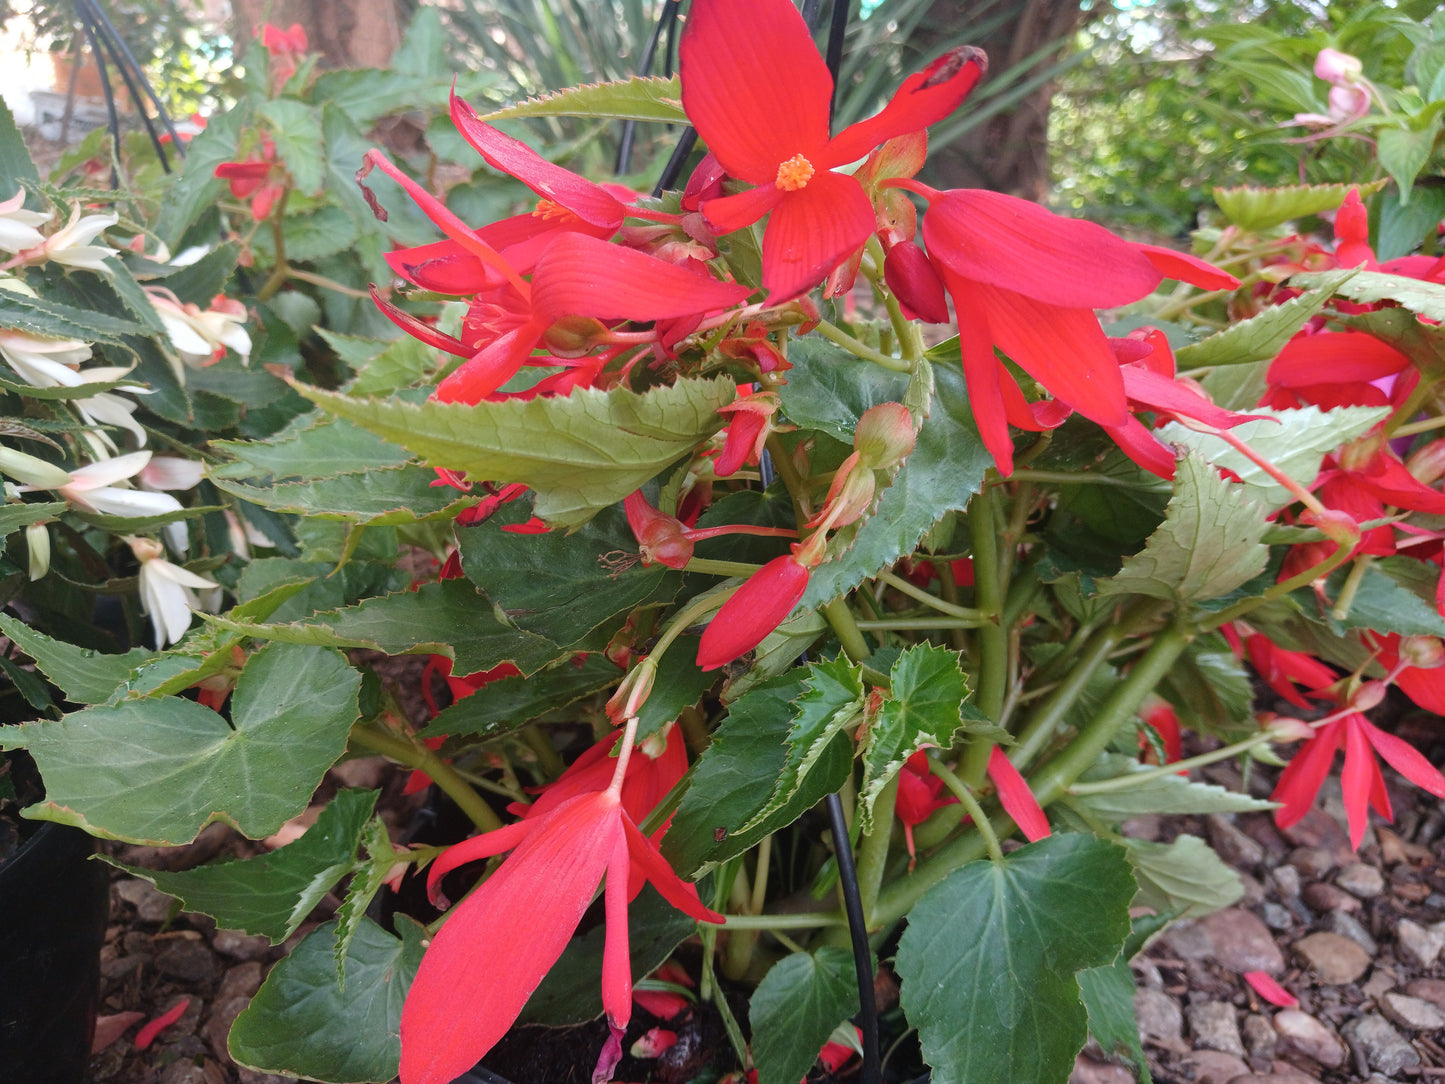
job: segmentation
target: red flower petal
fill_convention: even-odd
[[[500,275],[454,241],[446,240],[426,245],[392,251],[385,254],[386,262],[399,276],[424,289],[458,296],[478,293],[500,287],[504,281]]]
[[[809,572],[790,555],[783,555],[769,562],[751,576],[724,604],[705,629],[700,642],[697,659],[698,666],[705,671],[716,669],[736,659],[756,646],[788,616],[807,587]]]
[[[138,1050],[143,1050],[149,1047],[160,1034],[164,1030],[179,1020],[189,1006],[190,998],[183,998],[180,1002],[142,1027],[135,1037],[133,1045]]]
[[[944,192],[932,201],[924,217],[923,234],[931,257],[960,276],[1022,294],[1048,304],[1071,309],[1093,309],[1127,304],[1148,295],[1161,282],[1161,272],[1133,245],[1093,222],[1061,217],[1029,201],[990,191],[962,189]]]
[[[1249,971],[1242,976],[1261,998],[1273,1005],[1284,1008],[1298,1008],[1299,1000],[1288,992],[1274,979],[1264,971]]]
[[[1445,775],[1409,743],[1374,726],[1361,716],[1358,726],[1381,757],[1405,778],[1438,798],[1445,799]]]
[[[702,212],[709,226],[720,234],[727,234],[746,227],[759,220],[781,201],[785,193],[770,182],[733,195],[707,200],[703,203]]]
[[[1352,847],[1358,851],[1368,824],[1368,805],[1373,804],[1388,821],[1393,818],[1380,771],[1367,736],[1357,723],[1363,717],[1351,715],[1345,719],[1345,758],[1340,780]]]
[[[763,285],[769,292],[769,303],[785,301],[811,288],[865,242],[874,229],[875,217],[871,202],[856,179],[843,174],[824,171],[815,175],[803,189],[786,193],[771,212],[762,242]]]
[[[730,175],[753,184],[774,182],[779,164],[800,153],[813,160],[828,142],[833,81],[799,13],[789,0],[750,0],[745,14],[727,0],[693,0],[679,49],[683,104],[688,116],[707,146]]]
[[[995,745],[991,750],[987,771],[995,785],[1001,805],[1031,843],[1051,835],[1048,821],[1026,781],[999,747]]]
[[[1312,806],[1318,791],[1329,771],[1336,751],[1342,745],[1344,725],[1342,721],[1327,724],[1318,730],[1315,737],[1305,742],[1282,772],[1271,799],[1282,804],[1275,812],[1276,823],[1282,828],[1287,828],[1302,819]]]
[[[1191,254],[1153,245],[1136,244],[1136,249],[1144,255],[1166,278],[1189,283],[1205,290],[1231,290],[1239,287],[1239,280],[1234,276]]]
[[[1270,365],[1267,377],[1270,384],[1294,388],[1314,385],[1373,381],[1402,371],[1411,364],[1407,356],[1371,335],[1353,331],[1339,331],[1297,336],[1289,341]]]

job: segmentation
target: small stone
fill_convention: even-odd
[[[1378,953],[1378,946],[1375,940],[1356,918],[1344,911],[1331,911],[1326,915],[1325,929],[1350,939],[1359,945],[1372,957]]]
[[[252,961],[233,966],[227,970],[214,996],[216,1002],[236,997],[252,997],[259,988],[262,978],[261,964]]]
[[[1124,837],[1156,842],[1160,837],[1162,825],[1162,818],[1152,814],[1142,814],[1123,821],[1119,830]]]
[[[1288,899],[1294,899],[1299,897],[1301,893],[1301,878],[1297,868],[1289,865],[1280,865],[1271,870],[1269,876],[1282,897]]]
[[[1251,1057],[1272,1058],[1276,1052],[1278,1036],[1270,1020],[1261,1014],[1253,1013],[1246,1016],[1241,1026],[1241,1030],[1245,1046]]]
[[[1068,1084],[1133,1084],[1135,1076],[1121,1066],[1102,1064],[1081,1056],[1076,1061],[1073,1071],[1068,1079]]]
[[[1282,1068],[1277,1071],[1266,1074],[1247,1073],[1230,1079],[1226,1084],[1321,1084],[1316,1078],[1293,1069]]]
[[[1370,955],[1355,942],[1339,934],[1328,932],[1317,932],[1304,937],[1293,946],[1294,950],[1318,977],[1321,983],[1332,985],[1352,983],[1361,977],[1370,964]]]
[[[1272,934],[1264,922],[1252,913],[1241,908],[1230,908],[1213,914],[1199,921],[1199,925],[1207,930],[1213,946],[1215,959],[1221,966],[1240,974],[1255,970],[1278,974],[1284,969],[1284,958]]]
[[[207,983],[213,980],[218,969],[216,960],[209,947],[199,941],[176,939],[164,943],[157,953],[155,960],[157,970],[163,975],[181,982],[191,984]]]
[[[246,1068],[240,1067],[237,1071],[238,1084],[295,1084],[294,1078],[270,1074]]]
[[[1343,818],[1337,819],[1322,809],[1313,807],[1303,818],[1286,829],[1282,829],[1282,834],[1288,842],[1296,847],[1306,847],[1323,849],[1331,855],[1331,866],[1340,865],[1355,861],[1354,853],[1347,834],[1342,826]]]
[[[145,923],[159,924],[164,922],[170,917],[172,907],[176,902],[173,897],[161,892],[150,883],[137,878],[117,882],[114,886],[115,894],[136,909],[139,920]]]
[[[1445,980],[1433,979],[1415,979],[1406,984],[1404,991],[1407,995],[1425,1000],[1445,1011]]]
[[[1396,942],[1400,953],[1407,962],[1423,970],[1431,969],[1445,948],[1445,923],[1437,923],[1427,928],[1409,919],[1401,919],[1396,928]]]
[[[1275,1014],[1273,1026],[1285,1045],[1327,1068],[1335,1068],[1343,1064],[1347,1053],[1345,1045],[1329,1027],[1310,1014],[1297,1010],[1286,1009]]]
[[[1383,876],[1376,867],[1363,863],[1354,863],[1343,868],[1334,880],[1336,884],[1351,894],[1361,899],[1367,899],[1379,896],[1384,890],[1385,884]]]
[[[1253,868],[1263,862],[1265,855],[1264,847],[1239,829],[1228,817],[1220,814],[1210,814],[1207,819],[1207,831],[1209,843],[1226,863],[1237,868]]]
[[[1234,1007],[1226,1002],[1212,1001],[1198,1002],[1189,1006],[1186,1013],[1190,1030],[1198,1047],[1235,1055],[1242,1058],[1245,1052],[1239,1030]]]
[[[1432,1030],[1445,1028],[1445,1012],[1427,1000],[1393,992],[1382,995],[1379,1002],[1383,1014],[1393,1023],[1409,1030]]]
[[[1264,923],[1271,929],[1281,931],[1289,929],[1294,925],[1294,920],[1288,908],[1276,903],[1266,902],[1263,906]]]
[[[1176,1001],[1160,990],[1144,988],[1136,991],[1134,997],[1135,1011],[1142,1037],[1166,1043],[1179,1040],[1182,1034],[1182,1013]]]
[[[1403,1068],[1420,1065],[1420,1055],[1383,1017],[1375,1014],[1369,1014],[1351,1020],[1344,1025],[1345,1037],[1358,1043],[1365,1054],[1370,1067],[1388,1076],[1397,1076]]]
[[[158,1084],[227,1084],[227,1075],[221,1066],[208,1059],[199,1064],[192,1061],[178,1061],[171,1064],[159,1078]]]
[[[271,941],[263,935],[247,935],[234,930],[218,929],[212,940],[212,945],[215,951],[231,958],[244,961],[263,959],[271,950]]]
[[[1258,907],[1265,900],[1267,893],[1263,884],[1250,873],[1237,868],[1234,871],[1244,891],[1239,902],[1239,906]]]
[[[1358,910],[1361,906],[1359,899],[1335,885],[1326,882],[1314,881],[1305,887],[1301,894],[1302,901],[1314,911],[1324,913],[1335,911],[1343,911],[1350,912]]]
[[[250,1004],[250,995],[223,999],[218,998],[210,1005],[210,1013],[204,1028],[204,1034],[213,1052],[219,1057],[229,1060],[227,1042],[230,1030],[235,1020]]]
[[[1367,998],[1376,999],[1395,988],[1398,980],[1394,971],[1388,967],[1377,964],[1372,971],[1368,980],[1360,986],[1361,991]]]
[[[1184,960],[1193,960],[1211,957],[1215,950],[1209,928],[1202,923],[1190,920],[1185,920],[1175,923],[1166,930],[1161,939],[1161,943],[1170,954]]]
[[[1336,863],[1330,852],[1322,848],[1314,847],[1297,847],[1289,856],[1288,863],[1296,868],[1303,877],[1318,879],[1334,868]]]
[[[1225,1052],[1210,1050],[1196,1050],[1181,1059],[1180,1067],[1193,1084],[1226,1084],[1242,1073],[1247,1073],[1249,1068],[1246,1062],[1238,1056]]]

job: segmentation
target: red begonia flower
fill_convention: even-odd
[[[1339,677],[1330,667],[1305,653],[1282,648],[1261,633],[1253,633],[1248,636],[1243,645],[1249,660],[1259,677],[1284,699],[1300,708],[1312,707],[1295,686],[1303,686],[1309,693],[1316,693],[1335,683]]]
[[[1029,841],[1034,842],[1049,836],[1051,832],[1047,819],[1026,781],[1001,748],[996,745],[991,750],[987,771],[997,790],[998,798],[1005,812],[1012,818]]]
[[[903,827],[911,867],[916,856],[912,829],[922,823],[939,809],[958,802],[958,798],[951,794],[944,796],[944,781],[929,770],[927,750],[919,750],[909,757],[900,771],[895,806],[895,814]]]
[[[603,1003],[613,1029],[624,1028],[631,1014],[631,973],[627,937],[627,907],[631,866],[637,865],[665,899],[698,921],[721,922],[723,917],[703,906],[626,814],[619,796],[611,788],[572,797],[548,812],[477,837],[449,851],[444,860],[462,848],[465,861],[513,851],[498,870],[453,910],[428,948],[404,1004],[401,1021],[401,1084],[447,1084],[471,1068],[510,1028],[529,997],[565,948],[605,873],[606,936],[602,976]]]
[[[752,575],[724,604],[714,616],[703,633],[697,655],[698,666],[705,671],[714,670],[734,660],[754,648],[787,617],[807,589],[810,571],[790,553],[773,559]]]
[[[748,191],[702,203],[703,214],[718,232],[734,232],[772,212],[763,239],[763,284],[772,303],[787,300],[810,288],[866,241],[874,226],[874,210],[858,179],[832,170],[857,160],[892,137],[918,131],[949,115],[967,97],[987,66],[983,52],[969,47],[954,50],[907,80],[880,113],[830,137],[830,110],[835,85],[798,10],[787,0],[751,0],[744,14],[726,0],[693,0],[680,46],[682,97],[689,119],[727,174],[757,187]]]

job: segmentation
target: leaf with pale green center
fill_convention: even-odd
[[[1356,581],[1348,610],[1343,616],[1336,616],[1332,608],[1325,609],[1322,616],[1336,634],[1343,636],[1348,629],[1355,628],[1405,635],[1445,636],[1445,623],[1434,603],[1435,582],[1439,573],[1433,566],[1412,558],[1385,558],[1372,563]],[[1326,583],[1325,595],[1332,600],[1340,599],[1352,569],[1348,566],[1336,571]]]
[[[1365,433],[1390,412],[1384,407],[1347,407],[1324,411],[1311,406],[1299,409],[1277,410],[1258,408],[1250,412],[1266,417],[1233,427],[1229,432],[1254,449],[1258,454],[1307,488],[1314,480],[1326,454]],[[1266,511],[1273,512],[1295,499],[1285,487],[1271,478],[1261,467],[1213,434],[1201,433],[1171,421],[1156,432],[1165,444],[1181,444],[1200,453],[1210,464],[1233,472],[1246,486],[1251,497],[1265,505]]]
[[[1379,181],[1366,184],[1320,184],[1267,188],[1244,186],[1229,188],[1216,187],[1211,194],[1230,222],[1252,232],[1265,231],[1292,220],[1338,208],[1351,190],[1358,187],[1362,196],[1367,197],[1382,188],[1385,182]]]
[[[418,405],[396,400],[363,400],[302,385],[297,388],[325,411],[350,420],[426,459],[427,465],[457,471],[474,480],[524,484],[536,491],[535,513],[553,526],[574,527],[586,522],[598,510],[618,502],[715,433],[722,423],[717,410],[731,401],[736,391],[730,379],[688,380],[638,393],[620,387],[605,391],[579,388],[568,395],[467,405],[429,401]]]
[[[795,952],[774,964],[752,995],[748,1015],[752,1038],[751,1047],[760,1084],[795,1084],[811,1070],[820,1050],[838,1024],[858,1012],[859,1003],[856,970],[851,951],[825,945],[814,952]]]
[[[1436,141],[1441,129],[1440,115],[1438,110],[1407,120],[1402,127],[1385,128],[1378,131],[1376,147],[1379,163],[1397,184],[1402,204],[1409,201],[1414,182],[1433,154]]]
[[[688,121],[682,107],[680,80],[676,77],[669,78],[637,76],[631,79],[573,87],[565,90],[544,94],[484,115],[481,119],[486,122],[523,117],[544,117],[571,116],[598,119],[653,121],[686,125]]]
[[[797,667],[757,686],[733,702],[726,717],[694,768],[691,783],[662,842],[663,853],[681,875],[688,876],[751,848],[765,835],[786,825],[843,784],[853,765],[853,742],[847,734],[836,735],[792,799],[777,812],[749,832],[739,831],[770,798],[788,757],[786,742],[796,710],[794,701],[804,693],[808,669]]]
[[[768,800],[749,820],[736,830],[740,833],[750,832],[787,804],[802,787],[808,775],[843,728],[860,720],[864,701],[861,668],[841,657],[832,661],[809,664],[805,690],[793,703],[793,720],[786,739],[787,747],[786,758]]]
[[[213,624],[245,635],[287,643],[379,650],[387,654],[443,654],[453,659],[455,671],[460,674],[489,670],[505,662],[512,662],[525,674],[534,673],[560,654],[551,641],[516,630],[497,619],[486,599],[464,580],[449,580],[366,600],[357,605],[314,615],[307,619],[281,624],[233,620],[225,616],[207,619]]]
[[[1124,839],[1138,884],[1137,904],[1160,912],[1171,911],[1182,917],[1200,917],[1230,906],[1242,897],[1244,889],[1237,873],[1224,863],[1206,841],[1194,836],[1183,835],[1169,844],[1133,839]]]
[[[992,460],[980,441],[972,418],[955,342],[932,350],[934,386],[929,414],[917,436],[915,449],[883,490],[866,519],[856,529],[849,527],[830,545],[828,559],[812,573],[801,607],[811,609],[839,596],[913,552],[925,532],[949,512],[965,508],[971,495],[978,490]],[[830,344],[804,339],[793,342],[788,356],[793,365],[788,382],[781,390],[784,412],[799,426],[818,429],[849,444],[858,419],[867,409],[884,402],[902,402],[909,396],[910,378],[858,361]]]
[[[322,188],[324,155],[324,138],[319,110],[294,98],[279,98],[261,102],[258,111],[268,124],[278,158],[286,167],[299,190],[308,195],[315,195]]]
[[[1117,824],[1134,816],[1148,814],[1179,815],[1199,815],[1266,811],[1275,808],[1277,804],[1211,784],[1193,781],[1184,775],[1171,773],[1142,780],[1130,780],[1127,786],[1114,790],[1080,795],[1070,799],[1106,821]],[[1137,776],[1154,770],[1154,766],[1139,764],[1137,760],[1120,754],[1109,753],[1100,758],[1099,763],[1081,778],[1081,782]]]
[[[353,864],[345,898],[337,912],[338,928],[333,954],[338,970],[338,981],[344,984],[347,958],[352,942],[366,919],[366,913],[373,899],[385,884],[395,865],[395,853],[386,824],[377,816],[364,825],[359,837],[366,856],[364,860]]]
[[[225,478],[212,477],[217,487],[253,504],[275,511],[374,526],[410,524],[436,520],[451,520],[466,507],[475,504],[475,499],[448,486],[435,486],[435,472],[419,466],[407,465],[395,467],[375,467],[363,473],[350,473],[300,482],[288,482],[264,487],[245,484]]]
[[[289,955],[277,963],[248,1007],[235,1020],[228,1039],[228,1051],[237,1064],[262,1072],[286,1074],[336,1084],[382,1084],[395,1078],[400,1062],[400,1019],[403,1000],[419,966],[427,939],[426,928],[404,916],[397,916],[398,939],[366,918],[348,948],[344,983],[332,955],[337,925],[331,921],[311,931]]]
[[[1348,281],[1356,272],[1349,270],[1322,273],[1309,291],[1278,305],[1268,307],[1249,319],[1232,324],[1225,329],[1200,341],[1181,348],[1175,356],[1180,370],[1240,365],[1273,359],[1290,339],[1326,304],[1341,283]]]
[[[1077,972],[1113,963],[1129,931],[1128,905],[1136,889],[1123,849],[1114,844],[1083,834],[1055,835],[1012,852],[1000,862],[980,861],[964,866],[927,891],[912,910],[896,956],[904,1014],[915,1027],[935,1084],[992,1084],[1003,1081],[1064,1084],[1088,1033]]]
[[[144,389],[144,385],[128,376],[117,379],[91,382],[76,386],[37,387],[0,376],[0,390],[34,400],[64,401],[90,398],[100,393],[129,389],[136,390]]]
[[[519,628],[563,646],[574,644],[589,631],[645,602],[669,602],[679,587],[678,576],[662,565],[645,567],[636,561],[637,544],[620,505],[603,509],[575,532],[519,533],[505,530],[528,519],[528,508],[524,502],[512,502],[482,524],[457,530],[462,566],[465,575]]]
[[[29,723],[0,731],[0,747],[29,749],[46,781],[46,800],[27,810],[27,816],[80,826],[94,835],[145,844],[179,845],[191,842],[204,826],[220,819],[256,840],[275,833],[288,820],[302,812],[327,769],[344,753],[351,724],[356,720],[360,677],[339,652],[275,643],[252,655],[238,681],[231,702],[232,722],[194,701],[172,697],[123,701],[112,706],[88,708],[57,721]]]
[[[908,647],[890,671],[890,692],[868,729],[863,757],[864,768],[858,812],[863,833],[873,831],[873,806],[879,794],[912,754],[925,747],[949,748],[957,731],[964,725],[963,712],[968,689],[957,652],[927,642]],[[982,721],[984,717],[970,707],[969,714]]]
[[[534,718],[618,683],[623,675],[622,670],[602,655],[590,655],[579,660],[570,660],[530,677],[511,676],[490,682],[439,712],[422,733],[424,737],[464,735],[488,738],[519,728]]]
[[[24,527],[54,519],[64,512],[68,506],[65,502],[12,503],[0,507],[0,538]]]
[[[276,945],[288,938],[338,881],[353,869],[359,843],[379,791],[341,790],[299,839],[262,856],[208,865],[178,872],[154,871],[107,859],[122,869],[155,885],[159,890],[180,900],[184,910],[210,915],[220,927],[268,937]]]
[[[29,627],[14,617],[0,613],[0,631],[32,659],[51,682],[61,689],[67,699],[75,703],[90,705],[104,703],[131,675],[140,665],[156,657],[156,653],[146,649],[136,648],[122,654],[106,654],[54,639]]]
[[[1335,287],[1336,292],[1353,301],[1364,303],[1392,301],[1417,315],[1438,321],[1445,321],[1445,285],[1382,272],[1358,271],[1346,282]],[[1299,273],[1290,278],[1288,285],[1310,289],[1323,285],[1333,273],[1329,272]]]
[[[1179,459],[1174,482],[1175,493],[1166,510],[1165,520],[1147,541],[1143,550],[1126,558],[1120,573],[1098,585],[1103,594],[1136,594],[1191,604],[1229,593],[1264,570],[1270,552],[1261,540],[1269,525],[1265,511],[1250,495],[1246,487],[1226,481],[1200,454],[1192,452]]]
[[[213,441],[210,448],[233,459],[210,469],[211,478],[240,479],[269,477],[276,481],[291,479],[311,479],[402,466],[411,458],[406,451],[349,422],[327,418],[317,411],[299,419],[280,434],[266,441]]]

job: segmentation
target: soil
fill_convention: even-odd
[[[1166,841],[1188,832],[1206,838],[1241,876],[1245,895],[1234,907],[1203,919],[1176,923],[1134,962],[1140,988],[1136,1008],[1153,1078],[1161,1084],[1408,1084],[1445,1080],[1445,804],[1391,776],[1394,826],[1376,821],[1357,854],[1349,846],[1337,784],[1313,813],[1285,832],[1266,814],[1137,820],[1125,826],[1129,835]],[[238,1068],[225,1052],[226,1031],[285,947],[221,930],[203,916],[172,914],[170,898],[118,872],[112,890],[112,923],[103,956],[103,1014],[137,1013],[149,1020],[188,997],[186,1012],[145,1051],[133,1048],[139,1018],[95,1055],[91,1071],[96,1084],[276,1084],[285,1079]],[[470,1084],[586,1084],[604,1033],[600,1024],[565,1030],[520,1029],[496,1049]],[[682,1039],[668,1060],[625,1059],[616,1080],[682,1084],[712,1058],[726,1067],[732,1057],[719,1021],[709,1012],[697,1011],[670,1026]],[[254,855],[260,845],[213,825],[190,847],[162,850],[117,846],[110,850],[124,862],[181,869],[220,857]],[[403,774],[374,759],[348,762],[336,784],[385,787],[387,815],[404,819],[410,808],[399,794]],[[1133,1075],[1086,1048],[1070,1084],[1128,1084]],[[1300,1001],[1297,1009],[1279,1009],[1262,1000],[1241,976],[1254,969],[1267,971]],[[909,1080],[907,1043],[895,1053],[889,1080]],[[1239,778],[1232,764],[1206,770],[1211,781],[1238,787]],[[639,1009],[623,1047],[658,1022]],[[1266,794],[1272,781],[1257,772],[1250,790]],[[856,1080],[856,1060],[836,1078]],[[1445,750],[1420,746],[1437,760]]]

